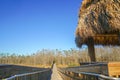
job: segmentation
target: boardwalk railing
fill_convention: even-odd
[[[74,72],[68,71],[64,69],[59,69],[59,73],[60,73],[63,79],[64,80],[120,80],[120,78],[115,78],[103,75],[99,74],[92,73],[84,72]]]
[[[106,69],[106,64],[97,64],[93,65],[91,64],[89,65],[81,66],[77,67],[65,68],[57,68],[56,65],[53,65],[52,70],[50,69],[36,72],[21,74],[12,76],[12,77],[4,79],[2,80],[120,80],[120,78],[117,78],[106,76],[108,74],[102,74],[107,71],[105,71]],[[59,72],[59,75],[60,73],[59,77],[57,77]],[[105,72],[101,72],[101,70],[103,71]],[[52,74],[52,79],[51,77]]]
[[[1,80],[48,80],[50,78],[51,74],[51,70],[44,70],[42,71],[35,72],[22,74],[15,75],[11,77],[4,79]]]

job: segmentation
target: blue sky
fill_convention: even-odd
[[[72,48],[77,48],[74,41],[75,37],[75,30],[77,26],[78,18],[78,14],[81,2],[81,0],[0,0],[0,52],[4,52],[5,53],[9,52],[10,53],[23,54],[32,53],[36,52],[36,51],[44,48],[45,49],[59,49],[64,50]]]

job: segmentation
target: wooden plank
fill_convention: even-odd
[[[120,71],[120,67],[109,67],[109,71],[112,72],[116,71]]]
[[[120,67],[120,62],[109,62],[108,65],[108,67]]]

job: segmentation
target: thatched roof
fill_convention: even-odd
[[[87,44],[87,43],[89,39],[89,37],[92,37],[94,39],[94,43],[96,44],[109,45],[120,45],[120,37],[119,39],[120,31],[120,0],[83,0],[82,3],[79,14],[79,18],[78,25],[76,31],[76,43],[79,48],[82,44]]]

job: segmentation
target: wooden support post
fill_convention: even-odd
[[[90,57],[91,62],[96,62],[95,54],[94,43],[94,39],[91,37],[88,38],[88,44],[87,42],[88,46],[88,53]]]

